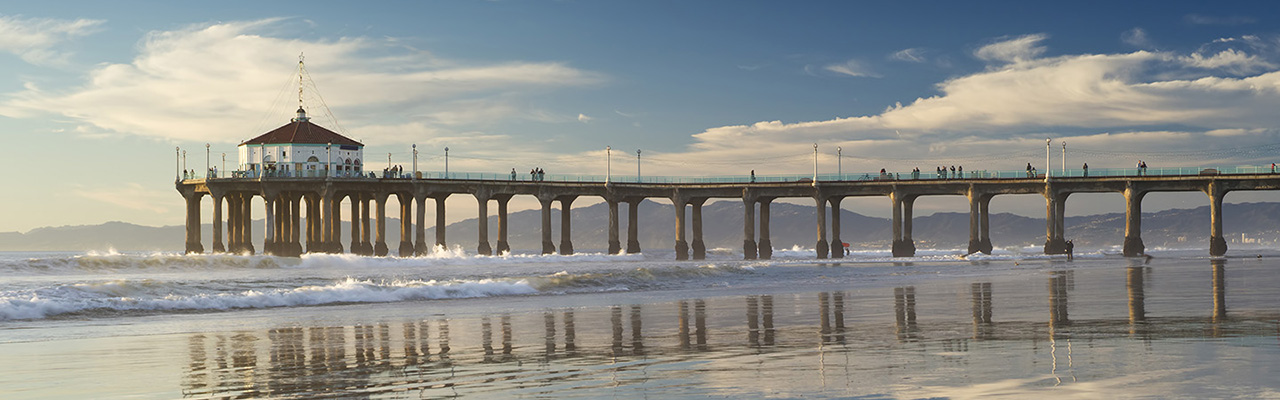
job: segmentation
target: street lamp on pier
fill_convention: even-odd
[[[206,143],[206,180],[209,176],[208,173],[210,169],[210,143]]]
[[[842,171],[842,147],[838,145],[837,150],[838,172],[837,180],[843,180]]]
[[[444,148],[445,154],[444,173],[444,177],[445,179],[449,179],[449,173],[448,168],[449,170],[448,164],[449,166],[448,157],[449,149],[450,148],[446,147]]]
[[[818,144],[814,142],[813,146],[814,150],[814,154],[813,173],[812,186],[817,186],[818,174],[817,166],[818,162]]]
[[[1046,167],[1045,180],[1049,179],[1051,175],[1051,145],[1052,139],[1047,137],[1046,142]]]
[[[224,151],[222,154],[221,152],[222,162],[222,166],[221,170],[225,173],[226,169],[225,165],[226,159],[226,154]]]
[[[605,183],[608,184],[610,183],[611,171],[611,146],[606,146],[606,160],[607,166]]]
[[[175,181],[181,181],[181,157],[180,153],[181,153],[180,147],[175,147]]]
[[[641,150],[637,148],[636,152],[637,158],[637,183],[641,183]]]
[[[326,146],[326,161],[325,170],[326,178],[330,177],[334,174],[332,173],[331,148],[332,144],[330,141]]]
[[[182,153],[182,165],[184,173],[186,170],[187,172],[186,163],[186,157],[187,151],[183,150]]]
[[[416,148],[416,144],[412,144],[412,149],[413,159],[412,163],[413,173],[413,178],[417,179],[418,173],[417,175],[418,168],[417,164],[418,156],[418,152]]]
[[[1066,169],[1066,151],[1067,146],[1065,141],[1066,140],[1062,141],[1062,176],[1067,176]]]

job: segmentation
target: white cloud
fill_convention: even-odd
[[[921,48],[907,48],[893,53],[888,57],[892,60],[902,61],[916,63],[922,63],[928,61],[925,55],[926,51]]]
[[[0,114],[17,118],[52,112],[111,132],[165,139],[235,142],[284,124],[293,109],[286,104],[291,96],[280,91],[296,65],[296,55],[304,50],[309,73],[322,92],[326,103],[349,129],[426,118],[444,128],[484,124],[503,118],[543,120],[545,113],[519,100],[524,93],[552,88],[593,84],[603,79],[600,75],[553,62],[512,62],[472,65],[444,59],[397,44],[395,39],[343,38],[328,40],[305,40],[271,36],[263,32],[287,30],[283,18],[211,24],[148,34],[139,47],[139,54],[129,64],[104,64],[93,70],[84,85],[68,90],[52,91],[29,85],[0,104]],[[314,117],[321,114],[320,100],[309,89],[305,104]],[[421,136],[422,132],[400,132],[376,139],[398,143],[401,136]],[[280,111],[264,118],[264,111]],[[372,135],[355,133],[369,140]]]
[[[1277,66],[1257,56],[1233,49],[1227,49],[1207,57],[1200,53],[1193,53],[1187,56],[1181,57],[1181,60],[1189,66],[1206,69],[1219,69],[1237,75],[1248,74],[1265,70],[1275,69]]]
[[[581,113],[579,113],[577,117],[577,121],[584,123],[589,123],[593,118]]]
[[[1019,62],[1037,58],[1045,52],[1046,48],[1039,44],[1049,37],[1045,34],[1031,34],[1012,38],[1007,38],[981,47],[973,53],[977,58],[988,61],[1011,62]]]
[[[1196,25],[1239,25],[1250,24],[1256,22],[1255,18],[1244,16],[1213,16],[1197,14],[1189,14],[1184,17],[1185,22]]]
[[[54,50],[60,43],[97,32],[105,21],[88,19],[66,20],[43,18],[24,18],[20,16],[0,16],[0,51],[12,53],[29,63],[40,65],[62,64],[70,54]]]
[[[823,68],[824,70],[853,77],[871,77],[875,78],[880,76],[872,71],[862,63],[856,60],[851,59],[843,63],[828,65]]]
[[[1127,44],[1140,49],[1154,49],[1154,44],[1148,36],[1145,30],[1139,27],[1136,27],[1121,34],[1121,41]]]

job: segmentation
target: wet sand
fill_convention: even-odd
[[[0,347],[0,385],[7,398],[440,398],[462,396],[481,398],[537,397],[542,398],[758,398],[1085,397],[1089,398],[1280,397],[1280,293],[1276,259],[1167,259],[1152,260],[1037,261],[1039,268],[969,276],[919,277],[866,282],[833,282],[822,287],[755,289],[715,288],[693,291],[514,297],[463,301],[424,301],[144,316],[122,323],[71,317],[8,325],[0,334],[9,336]]]

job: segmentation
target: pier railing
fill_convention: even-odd
[[[351,171],[335,171],[330,179],[432,179],[497,181],[606,182],[606,175],[574,174],[545,174],[535,177],[528,173],[453,172],[426,171],[395,173],[376,171],[358,173]],[[1044,178],[1044,172],[1036,170],[990,171],[986,170],[960,171],[953,173],[949,170],[941,174],[935,171],[871,172],[817,174],[819,182],[844,181],[981,179],[1009,179]],[[1075,177],[1168,176],[1251,174],[1271,174],[1277,172],[1269,166],[1202,166],[1197,167],[1129,168],[1100,168],[1053,170],[1050,178]],[[608,181],[616,183],[695,183],[808,182],[814,179],[813,174],[695,176],[636,176],[616,175],[608,177]],[[205,173],[190,171],[183,175],[183,179],[272,179],[276,178],[299,179],[326,179],[324,171],[209,171]]]

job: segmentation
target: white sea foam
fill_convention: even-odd
[[[537,294],[537,290],[524,280],[507,281],[487,280],[438,282],[434,281],[377,281],[348,278],[331,284],[271,289],[266,288],[217,293],[179,290],[181,285],[162,283],[148,280],[134,281],[112,281],[59,286],[26,293],[15,293],[0,295],[0,320],[33,319],[68,313],[87,312],[201,310],[303,306],[346,303],[368,303]]]

